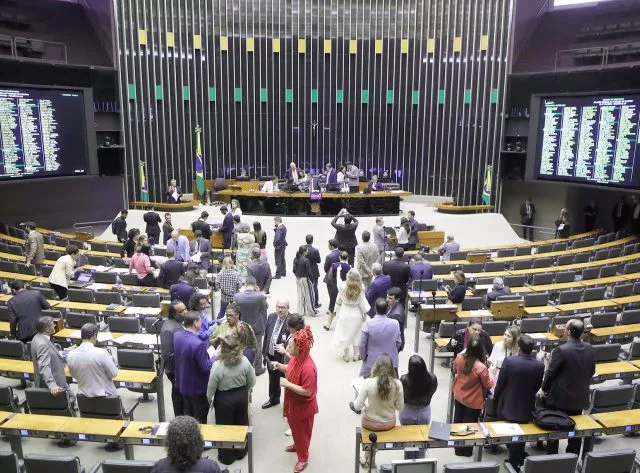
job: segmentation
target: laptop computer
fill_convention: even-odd
[[[76,280],[71,282],[70,285],[72,287],[81,288],[91,284],[92,282],[92,273],[88,272],[82,272],[77,275],[77,276]]]

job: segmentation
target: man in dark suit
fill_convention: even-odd
[[[128,211],[124,208],[120,213],[120,214],[112,223],[112,232],[117,238],[118,242],[124,243],[127,239],[127,226],[126,219],[128,215]]]
[[[372,270],[374,277],[365,294],[366,298],[369,303],[371,308],[368,314],[372,318],[375,314],[375,303],[378,298],[386,298],[387,292],[391,287],[391,280],[390,276],[382,274],[382,266],[379,262],[372,265]]]
[[[526,201],[522,204],[520,208],[521,222],[523,226],[523,238],[533,241],[533,226],[535,211],[535,207],[529,196]]]
[[[257,287],[266,294],[269,294],[272,277],[271,269],[266,257],[262,260],[262,254],[260,248],[253,248],[251,251],[251,261],[247,266],[247,275],[253,277],[256,281]]]
[[[183,194],[175,179],[172,179],[169,185],[165,194],[165,201],[169,203],[180,203],[180,200]]]
[[[274,228],[275,233],[273,242],[274,250],[274,255],[276,267],[276,273],[274,279],[279,279],[282,277],[286,277],[286,272],[285,251],[288,244],[286,240],[287,230],[285,226],[283,225],[281,217],[274,217],[275,230]]]
[[[256,287],[256,280],[251,276],[247,276],[245,282],[245,291],[235,294],[234,299],[243,322],[251,326],[256,337],[256,345],[261,347],[266,324],[268,304],[265,294]],[[259,376],[265,372],[263,361],[262,351],[258,351],[255,355],[254,366],[256,376]]]
[[[404,249],[398,246],[394,251],[396,257],[383,263],[383,273],[391,277],[391,283],[392,287],[398,287],[402,292],[402,302],[406,301],[407,293],[407,285],[411,278],[411,272],[408,263],[403,261],[404,253]]]
[[[621,195],[618,201],[614,206],[612,210],[612,217],[613,221],[614,233],[624,228],[627,218],[628,218],[629,208],[626,202],[625,196]]]
[[[319,278],[319,269],[318,265],[322,262],[320,255],[319,250],[313,247],[313,235],[306,235],[307,251],[307,258],[310,262],[311,274],[311,280],[313,289],[315,294],[316,308],[320,307],[321,305],[319,302],[318,282]]]
[[[143,219],[146,224],[146,228],[145,231],[148,236],[150,245],[152,245],[160,243],[160,232],[161,234],[160,224],[162,221],[160,215],[155,211],[153,205],[148,212],[144,214]]]
[[[284,363],[284,358],[286,351],[286,345],[289,335],[287,327],[287,319],[289,315],[289,300],[278,300],[276,303],[276,312],[268,315],[267,319],[262,347],[262,352],[267,368],[269,376],[269,400],[262,405],[263,410],[279,404],[281,391],[280,384],[280,379],[284,373],[272,367],[272,362]]]
[[[387,291],[386,300],[388,307],[387,317],[398,321],[400,327],[401,343],[400,347],[398,349],[398,353],[403,350],[405,343],[404,330],[406,323],[406,317],[405,308],[402,302],[400,288],[396,287],[392,287]]]
[[[528,423],[532,421],[532,413],[535,403],[536,394],[542,383],[544,372],[544,364],[536,359],[536,355],[532,353],[534,345],[533,337],[523,333],[518,340],[519,352],[517,356],[506,357],[501,367],[494,395],[494,400],[499,418],[511,423]],[[517,471],[523,463],[525,458],[525,443],[508,443],[507,446],[509,453],[508,461]]]
[[[358,243],[357,241],[356,232],[359,222],[355,217],[349,214],[347,210],[343,208],[334,218],[330,224],[336,229],[335,239],[338,243],[338,248],[342,251],[346,251],[349,255],[349,265],[354,267],[355,249]],[[338,219],[342,217],[344,218],[344,223],[337,223]]]
[[[234,226],[233,216],[228,210],[227,206],[222,205],[220,209],[223,216],[224,216],[222,224],[217,231],[222,233],[223,239],[223,249],[231,249],[231,245],[232,241]]]
[[[589,405],[590,382],[595,372],[594,349],[592,345],[582,342],[581,337],[584,331],[584,323],[578,319],[572,319],[566,324],[565,331],[568,335],[567,343],[560,345],[553,350],[543,383],[537,395],[545,400],[546,408],[563,411],[568,415],[580,415]],[[565,452],[580,454],[582,443],[582,438],[570,438]],[[558,440],[548,440],[547,445],[547,454],[558,454]]]
[[[408,238],[408,250],[415,250],[417,246],[418,241],[419,223],[415,219],[415,211],[409,210],[407,216],[408,221],[410,228],[410,232]]]
[[[337,173],[335,169],[334,168],[332,163],[327,163],[325,168],[325,172],[323,173],[325,178],[325,184],[336,184],[337,182]]]
[[[39,291],[30,289],[25,289],[22,281],[18,280],[14,280],[9,284],[14,295],[6,304],[9,310],[10,322],[10,338],[20,340],[24,343],[30,342],[37,332],[36,323],[39,318],[43,316],[42,309],[50,309],[50,305],[45,298]]]
[[[211,265],[210,259],[212,250],[210,241],[204,238],[203,234],[200,230],[196,230],[194,234],[195,238],[190,244],[190,252],[192,256],[200,253],[200,261],[195,264],[201,269],[208,272]]]
[[[166,251],[167,259],[159,268],[158,282],[161,287],[168,289],[174,284],[176,284],[185,271],[187,263],[185,262],[180,262],[175,260],[175,251],[169,247]]]
[[[212,234],[212,231],[210,226],[206,221],[209,216],[208,212],[203,211],[199,219],[191,224],[192,231],[195,233],[199,229],[202,233],[202,237],[207,240],[209,240]]]
[[[329,330],[335,314],[335,305],[338,293],[336,276],[331,270],[333,263],[340,263],[340,251],[338,248],[338,242],[334,239],[330,239],[328,243],[329,251],[325,258],[323,269],[325,274],[323,281],[326,285],[329,296],[329,306],[327,311],[328,317],[327,324],[324,325],[325,330]]]

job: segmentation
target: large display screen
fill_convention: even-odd
[[[81,174],[87,174],[87,149],[84,96],[82,90],[73,90],[7,87],[0,86],[0,179],[7,179],[27,177],[42,177]]]
[[[634,188],[640,187],[640,148],[638,143],[640,112],[640,95],[611,95],[605,96],[561,97],[541,97],[536,145],[535,175],[538,179]]]

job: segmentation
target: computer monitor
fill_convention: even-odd
[[[430,459],[399,460],[392,461],[392,473],[437,473],[437,460],[434,458]]]

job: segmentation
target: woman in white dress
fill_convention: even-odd
[[[489,374],[494,386],[496,386],[500,370],[505,359],[510,356],[517,355],[518,349],[518,339],[520,335],[520,331],[518,327],[512,325],[506,329],[503,336],[503,340],[496,342],[488,359],[489,365]]]
[[[397,245],[401,247],[406,251],[409,245],[409,237],[410,229],[408,219],[404,217],[402,217],[400,222],[400,226],[398,227],[397,236]]]
[[[358,346],[361,327],[370,308],[365,296],[365,292],[361,277],[359,273],[356,269],[351,269],[347,274],[346,281],[342,281],[340,274],[342,268],[338,265],[336,278],[339,293],[336,302],[336,307],[337,323],[333,338],[333,344],[339,349],[343,351],[342,359],[348,363],[350,350],[353,346],[353,353],[352,357],[353,361],[359,360],[359,351]]]

